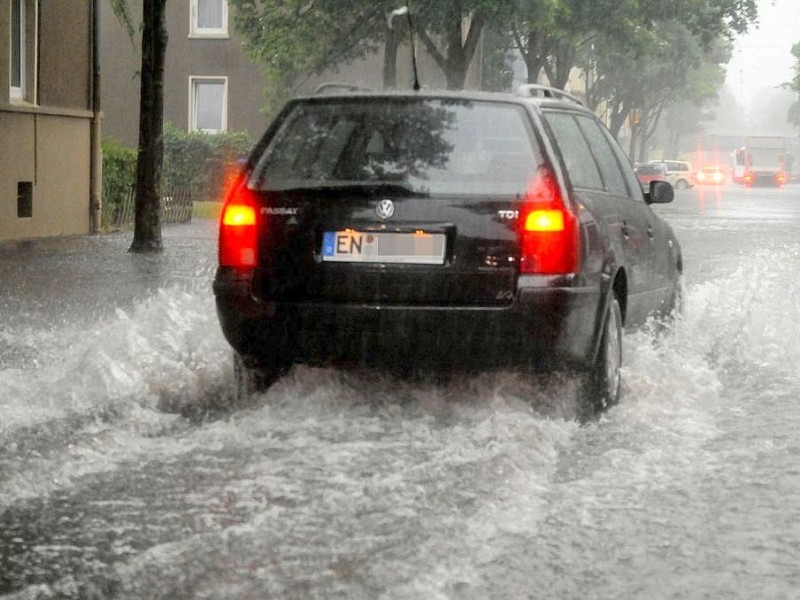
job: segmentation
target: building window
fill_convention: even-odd
[[[228,37],[228,4],[227,0],[191,0],[190,33],[190,37]]]
[[[189,95],[190,109],[189,130],[210,133],[219,133],[227,130],[227,77],[190,77],[189,82],[190,91]]]
[[[17,187],[17,214],[18,218],[31,218],[33,215],[33,187],[32,182],[18,182]]]
[[[25,85],[26,57],[25,46],[26,42],[25,29],[26,18],[25,11],[25,0],[11,0],[11,50],[10,73],[10,96],[11,100],[23,100],[25,95]]]

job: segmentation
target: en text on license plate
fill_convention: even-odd
[[[324,261],[397,263],[418,264],[444,264],[446,236],[442,233],[414,232],[401,233],[395,232],[365,232],[347,229],[339,231],[328,231],[324,233],[322,252]]]

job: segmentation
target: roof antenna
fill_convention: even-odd
[[[407,5],[402,7],[394,10],[389,15],[387,20],[390,29],[392,26],[392,19],[396,16],[406,15],[410,32],[411,44],[411,49],[412,67],[414,76],[413,91],[419,91],[421,86],[420,87],[416,58],[414,31],[410,11]]]

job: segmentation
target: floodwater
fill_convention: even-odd
[[[298,368],[247,407],[227,409],[233,379],[230,351],[218,327],[210,286],[215,258],[213,223],[165,228],[166,253],[156,258],[127,255],[127,234],[0,247],[0,596],[6,598],[270,598],[457,599],[516,598],[797,598],[800,593],[800,298],[800,188],[780,190],[685,190],[672,205],[655,208],[672,222],[684,247],[687,287],[685,316],[667,336],[641,331],[625,336],[624,400],[595,423],[579,426],[573,419],[569,378],[536,381],[513,373],[490,374],[446,384],[404,382],[372,374]]]

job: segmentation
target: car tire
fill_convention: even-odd
[[[598,416],[606,409],[618,403],[621,393],[622,343],[623,330],[621,308],[617,299],[614,295],[609,303],[603,323],[603,329],[598,352],[594,362],[585,378],[585,383],[580,393],[579,412],[579,420],[584,421],[592,420]]]
[[[676,183],[675,187],[678,189],[687,189],[689,186],[688,182],[684,179],[679,179]]]
[[[283,375],[285,369],[278,367],[267,367],[252,364],[238,353],[234,352],[234,400],[237,405],[246,404],[254,394],[264,392]]]

